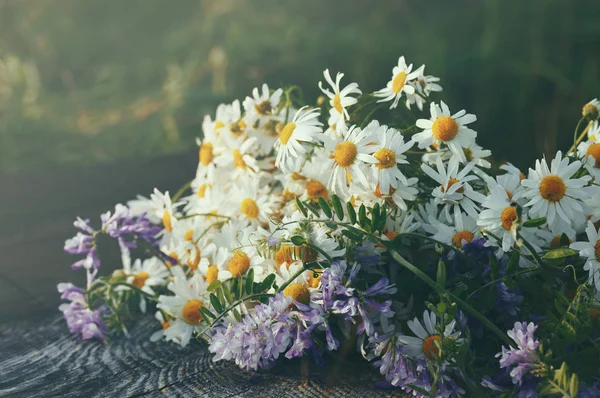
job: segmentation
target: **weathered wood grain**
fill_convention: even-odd
[[[131,338],[117,337],[107,346],[97,342],[82,342],[78,337],[69,335],[63,319],[55,317],[44,321],[7,323],[0,326],[0,396],[7,397],[165,397],[379,397],[390,396],[390,391],[376,390],[375,383],[378,378],[376,372],[365,363],[357,362],[345,363],[341,371],[332,375],[332,364],[321,368],[311,363],[308,374],[302,377],[304,368],[300,361],[289,361],[269,372],[253,373],[241,371],[233,364],[222,362],[213,363],[205,344],[195,342],[184,349],[176,345],[162,342],[155,343],[149,342],[149,337],[159,324],[149,316],[144,318],[131,329]]]

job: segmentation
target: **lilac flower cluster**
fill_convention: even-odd
[[[370,339],[373,349],[374,355],[380,358],[373,363],[384,377],[387,384],[401,389],[412,396],[417,397],[430,397],[433,390],[434,379],[429,372],[425,359],[421,359],[415,360],[405,355],[403,351],[403,345],[398,344],[398,335],[392,331],[387,333],[381,334],[376,333]],[[435,384],[436,397],[443,398],[458,397],[464,394],[464,390],[460,388],[452,378],[445,373]],[[425,391],[430,394],[424,395],[419,391]]]
[[[70,303],[64,303],[59,306],[60,311],[62,311],[70,332],[81,334],[84,340],[96,338],[104,342],[107,329],[102,319],[102,312],[98,310],[93,311],[89,308],[85,299],[85,292],[79,288],[70,283],[59,283],[58,290],[61,294],[61,299],[70,301]]]
[[[534,337],[534,333],[538,326],[533,323],[519,322],[515,322],[513,329],[507,332],[508,336],[517,344],[517,348],[510,347],[509,349],[502,347],[502,352],[497,354],[497,357],[500,357],[500,368],[507,368],[513,367],[510,373],[513,384],[521,385],[524,377],[534,369],[539,362],[539,358],[536,351],[539,346],[539,341]]]

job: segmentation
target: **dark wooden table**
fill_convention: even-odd
[[[101,213],[139,194],[148,195],[154,187],[173,192],[193,177],[197,160],[195,152],[144,160],[131,160],[91,167],[68,167],[13,176],[0,176],[0,397],[137,397],[141,396],[274,397],[369,397],[390,396],[390,391],[376,390],[377,372],[357,359],[329,363],[323,368],[296,361],[267,372],[253,373],[240,371],[234,364],[213,361],[204,344],[195,343],[183,349],[173,344],[149,342],[149,336],[157,325],[150,315],[132,328],[131,339],[117,338],[106,346],[98,342],[83,342],[76,336],[70,336],[58,308],[60,301],[56,288],[58,282],[69,281],[83,285],[83,273],[72,272],[70,268],[73,258],[62,252],[64,241],[76,233],[72,223],[76,216],[97,220]]]

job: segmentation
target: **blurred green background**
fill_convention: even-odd
[[[203,114],[213,112],[217,103],[244,97],[264,80],[271,86],[297,84],[303,87],[305,100],[313,102],[319,93],[317,85],[325,68],[346,72],[346,82],[357,81],[365,92],[383,88],[399,55],[404,54],[409,62],[427,65],[426,72],[441,77],[444,91],[435,98],[445,100],[455,112],[463,108],[478,116],[479,144],[492,149],[497,160],[510,160],[520,166],[529,166],[540,154],[568,148],[583,104],[600,94],[600,1],[501,0],[421,1],[379,0],[375,1],[179,0],[113,0],[93,1],[71,0],[0,0],[0,172],[7,173],[52,167],[65,163],[74,165],[195,150],[194,137],[200,134]]]

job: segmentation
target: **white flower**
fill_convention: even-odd
[[[171,271],[174,277],[173,281],[169,283],[168,289],[176,295],[168,296],[163,295],[159,296],[157,307],[165,311],[174,317],[174,318],[163,333],[167,341],[174,341],[184,346],[188,344],[193,332],[200,333],[205,326],[202,325],[203,319],[200,313],[200,308],[205,307],[210,307],[209,294],[206,289],[208,285],[200,275],[194,276],[188,280],[185,275],[181,267],[172,267]]]
[[[426,358],[432,360],[439,358],[440,351],[437,345],[442,343],[442,338],[438,329],[442,327],[436,323],[437,321],[435,313],[425,310],[423,316],[423,323],[421,323],[417,317],[407,323],[410,330],[418,337],[399,335],[398,339],[401,343],[405,344],[404,351],[408,356],[415,358]],[[452,339],[460,341],[460,332],[454,332],[456,321],[452,320],[444,329],[443,333],[444,339]]]
[[[275,143],[275,147],[277,154],[275,165],[285,172],[297,171],[300,166],[307,149],[304,145],[309,144],[315,144],[321,142],[323,138],[321,126],[323,125],[318,120],[320,109],[307,110],[306,106],[297,111],[292,121],[286,124],[281,131],[278,139]]]
[[[371,129],[367,128],[363,130],[353,125],[348,131],[344,133],[343,141],[326,140],[325,147],[329,152],[329,163],[324,167],[324,171],[330,171],[330,176],[328,186],[331,191],[335,193],[343,193],[347,192],[347,187],[351,182],[358,181],[366,188],[370,185],[363,170],[365,166],[365,162],[376,162],[376,159],[370,154],[371,150]]]
[[[413,141],[418,142],[418,147],[422,149],[430,146],[434,143],[439,149],[441,144],[445,144],[459,161],[463,163],[467,161],[463,148],[468,149],[474,146],[477,133],[473,130],[469,129],[466,125],[476,121],[476,116],[471,114],[467,114],[464,109],[451,116],[448,106],[442,101],[439,106],[434,103],[430,104],[431,119],[420,119],[416,121],[416,126],[425,130],[412,136]]]
[[[490,188],[490,193],[482,203],[482,207],[487,208],[478,215],[477,223],[480,227],[492,233],[502,240],[501,246],[504,251],[509,251],[515,243],[516,237],[516,228],[519,222],[518,218],[517,207],[511,203],[506,190],[501,185],[495,185]]]
[[[442,91],[442,87],[437,83],[440,79],[437,77],[429,75],[427,76],[424,75],[424,65],[419,69],[422,75],[413,81],[408,83],[416,89],[416,92],[412,94],[407,93],[406,106],[410,109],[412,104],[416,104],[419,110],[422,110],[425,102],[425,97],[429,97],[432,92],[438,92]]]
[[[371,163],[371,166],[375,180],[375,183],[379,185],[380,194],[386,195],[390,193],[390,189],[397,189],[400,182],[408,186],[408,181],[397,165],[404,164],[409,164],[404,153],[412,147],[414,143],[410,141],[405,144],[403,135],[395,129],[384,126],[380,126],[373,124],[369,124],[374,126],[372,136],[375,140],[376,144],[371,146],[372,154],[374,159],[368,159],[366,163]]]
[[[386,87],[374,93],[375,96],[382,98],[377,102],[385,102],[393,100],[390,109],[396,108],[401,97],[402,93],[410,94],[414,94],[416,88],[406,83],[409,82],[420,77],[422,72],[421,68],[411,73],[413,66],[412,64],[407,66],[404,56],[401,56],[398,61],[398,65],[393,68],[393,72],[392,79],[387,83]]]
[[[328,69],[326,69],[323,74],[327,82],[331,85],[333,92],[323,87],[322,82],[319,82],[319,87],[324,94],[330,99],[331,108],[328,123],[338,134],[340,134],[347,129],[346,122],[350,117],[346,108],[357,103],[357,99],[351,96],[354,94],[358,95],[363,94],[356,83],[351,83],[344,88],[340,90],[340,82],[344,74],[337,72],[335,84],[331,77]]]
[[[587,134],[589,140],[596,142],[600,142],[600,125],[598,121],[599,120],[596,120],[589,126]],[[598,102],[597,99],[596,102]]]
[[[254,148],[257,138],[255,137],[248,138],[244,136],[241,136],[234,139],[226,139],[228,149],[218,158],[217,163],[220,167],[226,167],[232,170],[232,180],[233,180],[243,177],[252,177],[259,171],[259,167],[255,158]]]
[[[252,92],[252,97],[248,96],[243,102],[243,106],[246,112],[246,119],[249,125],[253,125],[258,121],[261,127],[275,115],[279,105],[281,96],[283,92],[281,88],[276,90],[271,94],[267,84],[262,84],[262,92],[260,92],[258,88],[254,88]]]
[[[480,238],[481,234],[478,227],[475,219],[469,216],[459,213],[455,213],[454,221],[453,225],[449,225],[442,223],[435,224],[436,232],[433,236],[433,238],[441,242],[461,248],[467,243],[471,243],[475,239]]]
[[[163,286],[167,283],[167,279],[170,275],[168,268],[156,257],[154,257],[144,260],[136,259],[131,268],[127,273],[126,283],[132,285],[148,295],[154,296],[155,293],[152,287]],[[143,293],[140,297],[140,310],[145,313],[146,309],[146,301]],[[130,290],[125,286],[123,290]]]
[[[180,263],[185,264],[193,270],[197,270],[200,262],[203,257],[211,254],[215,249],[215,245],[209,242],[206,236],[203,236],[206,230],[210,225],[204,216],[197,216],[180,220],[173,234],[175,240],[180,243],[176,251]]]
[[[232,278],[232,274],[228,269],[228,264],[232,254],[225,248],[221,247],[211,253],[212,260],[208,260],[204,256],[201,262],[198,269],[201,274],[209,285],[217,280],[221,281],[225,281]]]
[[[582,160],[583,164],[586,169],[594,179],[596,181],[598,181],[600,177],[600,143],[590,140],[589,141],[583,142],[578,145],[577,150],[579,156]],[[594,137],[599,133],[594,132]],[[597,125],[597,122],[594,124]]]
[[[150,199],[152,203],[152,214],[156,217],[162,220],[164,228],[168,233],[172,232],[177,220],[175,216],[175,208],[181,204],[179,203],[173,204],[168,191],[163,194],[159,190],[155,188],[153,194],[151,194]]]
[[[584,198],[587,191],[585,187],[590,180],[590,176],[585,176],[575,179],[569,178],[578,171],[582,162],[576,161],[570,164],[568,158],[562,158],[562,153],[558,151],[549,168],[545,159],[536,161],[535,170],[531,169],[529,178],[522,181],[523,190],[512,197],[516,200],[522,196],[530,200],[524,205],[529,208],[529,215],[533,218],[545,216],[550,228],[554,228],[561,222],[571,225],[571,220],[575,217],[575,213],[584,211],[579,200]]]
[[[478,178],[474,175],[468,175],[475,165],[470,161],[459,173],[459,166],[457,158],[453,157],[449,162],[447,171],[440,158],[437,161],[437,172],[426,164],[422,164],[421,168],[430,177],[441,185],[433,190],[432,194],[435,199],[435,203],[443,205],[443,209],[447,222],[452,222],[450,211],[452,208],[455,214],[460,212],[462,208],[467,214],[473,218],[477,218],[477,207],[474,202],[482,202],[485,197],[478,192],[474,191],[468,182]]]
[[[588,258],[583,269],[589,272],[588,282],[594,285],[597,292],[600,292],[600,238],[597,230],[592,221],[589,221],[585,231],[589,242],[575,242],[570,245],[571,248],[579,251],[580,256]]]
[[[280,204],[279,198],[269,193],[268,187],[259,187],[260,182],[258,178],[241,180],[238,184],[234,186],[230,193],[230,201],[232,205],[231,214],[240,217],[244,220],[253,225],[267,225],[269,221],[269,217],[274,213]]]
[[[156,311],[155,316],[156,320],[160,322],[161,324],[161,329],[155,332],[151,335],[150,340],[151,342],[155,342],[162,339],[164,336],[164,332],[170,325],[170,319],[167,317],[166,319],[160,311]],[[175,342],[179,343],[179,340]]]

